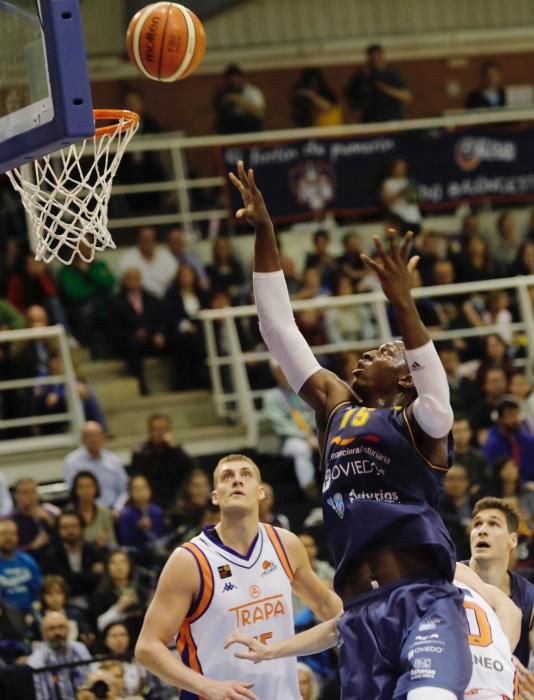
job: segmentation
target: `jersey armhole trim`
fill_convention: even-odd
[[[414,448],[420,456],[427,464],[431,468],[438,471],[444,472],[448,472],[449,467],[442,467],[435,465],[426,458],[419,448],[416,442],[412,427],[406,412],[406,407],[402,411],[405,424],[409,433],[410,439]]]
[[[191,542],[188,542],[180,546],[189,552],[195,559],[199,573],[201,585],[199,592],[188,613],[185,622],[190,624],[200,618],[206,611],[211,603],[214,592],[214,579],[211,567],[205,555],[199,547]]]
[[[268,537],[275,550],[279,560],[290,582],[292,583],[294,579],[294,573],[283,544],[279,535],[274,527],[268,524],[264,524],[265,529]]]

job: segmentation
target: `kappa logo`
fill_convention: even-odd
[[[226,564],[218,567],[219,576],[221,579],[225,579],[231,577],[232,575],[231,569],[230,565]]]
[[[263,577],[276,571],[278,567],[277,566],[274,562],[268,560],[264,560],[262,564],[262,570],[261,577]]]
[[[222,592],[229,592],[233,590],[237,590],[237,586],[236,586],[231,582],[226,582],[225,584]]]
[[[343,499],[342,493],[337,493],[332,496],[326,500],[328,504],[334,511],[340,519],[344,518],[345,509],[345,505]]]

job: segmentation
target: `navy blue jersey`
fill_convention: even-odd
[[[345,570],[352,560],[368,553],[388,548],[404,548],[425,545],[433,549],[437,563],[437,574],[452,581],[455,567],[455,547],[436,509],[443,475],[447,469],[432,466],[417,449],[405,411],[401,407],[367,408],[347,401],[337,406],[331,413],[327,427],[323,452],[323,508],[326,536],[336,568],[335,587],[339,592]],[[450,443],[449,465],[452,459],[452,437]]]
[[[520,639],[514,651],[514,655],[519,659],[524,666],[528,666],[529,658],[529,632],[532,626],[533,619],[534,595],[534,585],[521,575],[513,571],[509,571],[510,577],[511,592],[510,596],[514,603],[521,609],[522,613],[521,634]]]

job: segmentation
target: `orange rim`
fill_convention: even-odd
[[[99,121],[114,121],[115,123],[95,128],[95,138],[99,138],[105,135],[111,135],[118,132],[123,132],[127,131],[135,125],[139,123],[140,119],[139,115],[132,111],[120,109],[97,109],[93,110],[95,125]]]

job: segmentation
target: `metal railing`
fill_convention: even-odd
[[[233,418],[245,426],[247,447],[257,446],[262,410],[256,406],[256,400],[261,399],[265,391],[251,389],[246,364],[268,362],[271,356],[267,350],[243,351],[238,330],[239,321],[256,316],[256,306],[250,305],[221,309],[200,311],[199,315],[204,327],[214,402],[219,415]],[[510,329],[515,334],[524,335],[526,356],[517,361],[517,365],[525,365],[528,376],[532,378],[534,370],[534,310],[529,294],[529,288],[534,287],[534,275],[427,287],[412,290],[415,300],[424,300],[486,293],[497,290],[507,290],[515,294],[519,320],[511,324]],[[387,300],[381,291],[377,291],[348,296],[320,297],[309,300],[294,301],[292,305],[295,312],[312,309],[322,312],[337,308],[367,306],[373,310],[375,337],[320,345],[312,348],[316,355],[327,356],[349,351],[365,350],[393,339],[389,321]],[[446,341],[477,338],[500,332],[501,326],[495,324],[434,331],[430,333],[434,341]],[[220,352],[216,338],[221,328],[225,335],[227,353]],[[231,381],[224,381],[223,376],[226,367],[230,373]]]
[[[65,410],[57,413],[42,414],[38,413],[15,418],[0,417],[0,431],[7,431],[7,436],[0,440],[0,455],[7,455],[20,452],[35,452],[47,449],[78,446],[83,419],[83,411],[78,392],[77,383],[67,338],[64,327],[59,325],[40,328],[0,331],[0,345],[22,342],[55,341],[54,349],[59,352],[64,374],[0,380],[0,399],[5,396],[5,392],[14,392],[18,390],[33,392],[35,388],[61,384],[65,385]],[[55,434],[31,435],[20,437],[10,437],[9,432],[19,428],[28,428],[54,424],[66,425],[67,429]],[[17,402],[16,395],[12,401]]]
[[[189,137],[180,132],[174,132],[158,135],[137,135],[128,146],[127,153],[159,153],[168,178],[161,181],[138,184],[121,184],[117,178],[112,190],[112,197],[150,193],[158,193],[174,195],[168,203],[167,211],[134,214],[130,216],[114,215],[112,206],[108,225],[110,229],[122,229],[145,225],[182,225],[190,236],[194,237],[196,233],[195,226],[201,222],[216,222],[227,219],[231,214],[224,196],[218,196],[216,207],[193,209],[191,205],[191,194],[196,189],[212,188],[221,191],[226,185],[226,178],[220,174],[208,177],[190,177],[187,162],[187,155],[189,151],[208,150],[232,146],[238,147],[247,144],[264,144],[313,139],[346,137],[409,131],[439,129],[524,121],[534,121],[534,109],[516,109],[510,108],[485,112],[463,113],[440,117],[368,124],[351,124],[329,127],[297,128],[235,135],[216,135]]]

